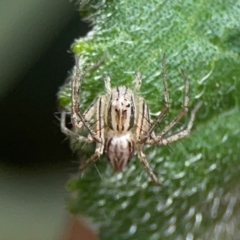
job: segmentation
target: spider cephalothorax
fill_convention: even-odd
[[[82,114],[80,107],[79,87],[83,77],[87,71],[98,66],[102,60],[82,72],[79,67],[79,57],[76,57],[76,68],[71,80],[71,92],[72,96],[71,115],[73,130],[66,129],[65,118],[66,112],[63,111],[61,117],[61,129],[63,133],[73,136],[77,141],[87,143],[96,142],[96,148],[95,152],[85,163],[80,166],[80,170],[86,169],[88,165],[97,161],[102,154],[105,153],[112,167],[116,171],[121,171],[128,163],[132,155],[136,152],[140,161],[148,174],[155,183],[160,184],[156,176],[150,167],[143,152],[144,144],[155,145],[166,145],[178,140],[188,135],[192,127],[196,112],[200,107],[202,103],[198,103],[194,108],[191,113],[190,119],[185,129],[168,136],[167,133],[179,122],[181,118],[187,114],[189,100],[188,96],[189,88],[188,76],[182,71],[185,81],[183,107],[177,116],[158,133],[155,133],[154,130],[157,125],[164,117],[169,108],[169,97],[165,72],[165,57],[163,58],[162,69],[164,92],[164,106],[155,120],[151,123],[148,107],[144,99],[140,96],[137,93],[141,85],[141,77],[139,73],[136,73],[136,83],[134,91],[125,86],[111,88],[110,80],[109,76],[104,78],[105,86],[107,93],[101,96]],[[76,133],[83,127],[86,127],[89,132],[89,136],[85,137]],[[89,121],[94,119],[94,127],[90,126]]]
[[[134,96],[132,90],[124,86],[120,86],[112,89],[110,93],[106,97],[107,103],[105,117],[106,131],[105,136],[106,134],[105,151],[106,155],[112,166],[115,171],[121,171],[126,165],[133,154],[135,149],[135,144],[136,140],[134,136],[135,124],[135,115],[137,114],[134,101]]]

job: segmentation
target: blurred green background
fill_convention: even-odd
[[[58,89],[64,82],[74,62],[69,50],[74,39],[86,34],[88,25],[80,21],[79,13],[76,4],[67,0],[50,1],[46,0],[41,1],[29,0],[18,1],[14,0],[0,1],[0,131],[0,240],[40,240],[57,239],[64,225],[66,216],[65,207],[68,194],[64,186],[71,175],[77,172],[78,164],[70,161],[72,154],[69,148],[69,143],[59,131],[59,122],[55,115],[57,110],[56,95]]]

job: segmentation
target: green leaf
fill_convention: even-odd
[[[108,57],[99,68],[89,73],[85,78],[81,87],[81,109],[83,110],[98,96],[104,92],[102,76],[106,74],[111,77],[113,86],[122,85],[133,86],[134,72],[139,70],[143,76],[141,94],[146,100],[152,112],[159,112],[163,104],[163,86],[161,76],[161,60],[165,52],[167,59],[166,71],[170,93],[171,110],[168,118],[160,124],[158,131],[181,110],[184,80],[179,70],[184,69],[190,80],[190,96],[191,108],[201,99],[204,103],[197,115],[192,133],[180,142],[174,143],[170,147],[146,146],[145,152],[150,165],[163,183],[162,187],[156,186],[151,182],[135,156],[122,173],[114,173],[103,155],[96,163],[96,167],[92,166],[84,173],[83,177],[70,180],[68,187],[74,194],[74,199],[69,205],[70,211],[88,216],[99,228],[100,238],[105,240],[118,239],[146,239],[150,240],[169,239],[233,239],[240,235],[237,217],[240,205],[238,196],[240,161],[239,153],[240,145],[239,111],[240,95],[240,46],[239,42],[240,32],[240,2],[228,0],[222,2],[210,1],[163,1],[155,0],[151,1],[139,0],[131,1],[124,0],[120,1],[90,1],[83,7],[84,13],[93,23],[93,30],[89,36],[76,41],[72,50],[84,58],[84,64],[80,67],[84,68],[95,62],[107,51]],[[67,83],[59,93],[60,104],[66,108],[70,107],[69,87]],[[81,155],[83,155],[82,149],[78,147]],[[94,149],[86,154],[92,154]]]

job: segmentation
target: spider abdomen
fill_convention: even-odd
[[[134,152],[134,142],[131,138],[131,134],[129,133],[125,133],[123,134],[119,134],[113,135],[107,139],[105,146],[105,153],[114,171],[122,171],[122,170],[127,164]]]

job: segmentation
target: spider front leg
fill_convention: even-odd
[[[162,73],[164,89],[164,106],[157,118],[151,125],[146,133],[142,136],[141,137],[138,141],[140,143],[144,143],[149,139],[151,135],[158,123],[162,120],[169,109],[170,106],[169,101],[169,96],[167,83],[165,71],[166,58],[165,54],[162,61]]]
[[[80,60],[79,62],[80,57],[78,56],[77,55],[75,59],[76,63],[75,72],[72,79],[71,84],[72,103],[71,108],[71,119],[73,126],[73,127],[78,128],[78,124],[81,122],[88,130],[93,140],[100,143],[102,140],[98,137],[97,133],[93,130],[89,124],[85,119],[84,115],[81,113],[80,108],[80,103],[79,90],[81,81],[84,75],[89,71],[99,66],[106,57],[106,55],[102,55],[104,56],[96,63],[89,67],[84,71],[80,71]]]
[[[142,77],[140,72],[135,72],[135,89],[137,92],[140,88],[142,83]]]
[[[82,114],[80,107],[80,102],[79,91],[81,82],[86,73],[91,70],[99,66],[103,61],[106,57],[105,53],[98,62],[84,70],[86,71],[80,70],[80,57],[76,55],[75,59],[76,63],[76,68],[75,66],[74,72],[71,83],[71,94],[72,98],[71,113],[71,121],[73,126],[76,130],[81,128],[83,125],[89,131],[90,137],[86,139],[90,142],[94,141],[97,143],[95,152],[84,164],[80,166],[80,170],[84,169],[90,164],[96,161],[102,155],[104,147],[104,121],[103,117],[104,109],[104,97],[99,98],[96,103],[90,106],[90,110]],[[96,128],[94,131],[88,122],[96,112]],[[64,127],[63,130],[67,130]],[[84,137],[80,138],[84,140]],[[69,133],[68,131],[65,132]]]

